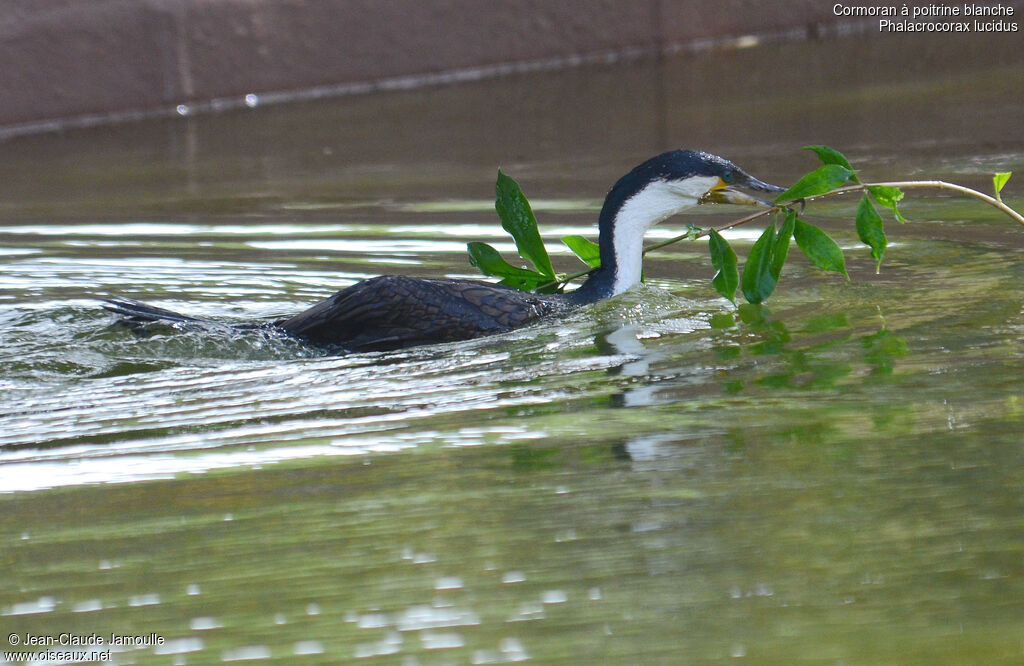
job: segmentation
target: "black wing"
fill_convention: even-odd
[[[467,339],[511,330],[566,307],[557,300],[490,283],[470,280],[415,278],[403,276],[381,276],[357,283],[293,317],[275,322],[276,326],[290,334],[320,344],[339,346],[352,351],[383,350]]]

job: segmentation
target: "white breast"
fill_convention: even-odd
[[[702,196],[720,181],[716,176],[692,177],[682,181],[653,181],[626,201],[616,215],[614,228],[613,245],[615,250],[617,271],[613,287],[613,294],[621,293],[641,282],[643,237],[648,229],[667,218],[696,205]]]

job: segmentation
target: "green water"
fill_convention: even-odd
[[[522,182],[549,237],[592,232],[596,208],[611,181],[639,161],[667,147],[701,147],[729,157],[762,179],[787,185],[815,163],[799,146],[823,142],[844,150],[867,178],[940,178],[987,189],[992,170],[1024,171],[1023,125],[1024,59],[1001,42],[848,39],[835,44],[803,43],[516,77],[457,86],[9,140],[0,146],[0,625],[8,636],[158,636],[163,644],[112,648],[115,663],[194,664],[257,660],[310,664],[587,663],[1020,663],[1024,658],[1024,296],[1023,229],[982,204],[955,198],[910,196],[880,275],[852,229],[853,201],[814,207],[808,219],[830,230],[845,248],[852,281],[820,273],[794,254],[768,307],[735,309],[714,294],[705,245],[676,244],[646,261],[647,286],[561,319],[494,338],[385,354],[329,356],[290,340],[161,328],[139,337],[97,307],[96,297],[115,293],[226,321],[286,315],[364,277],[385,273],[472,276],[463,251],[466,240],[484,240],[512,252],[489,208],[498,165]],[[739,229],[729,237],[744,255],[760,230]],[[680,233],[688,219],[664,222],[652,239]],[[725,222],[746,210],[698,216],[698,224]],[[1020,209],[1021,183],[1011,180],[1005,198]],[[792,64],[818,62],[821,69],[797,77]],[[554,256],[560,270],[575,269],[566,253]]]

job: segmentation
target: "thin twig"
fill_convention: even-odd
[[[903,189],[941,189],[953,191],[974,197],[998,209],[1022,225],[1024,225],[1024,216],[1001,201],[976,190],[944,181],[932,180],[934,181],[903,181],[876,183],[869,183],[835,190],[829,194],[839,194],[851,191],[862,190],[871,186],[885,186]]]
[[[872,183],[863,183],[840,188],[823,194],[807,197],[805,201],[809,201],[856,192],[863,191],[870,187],[881,186],[894,187],[902,189],[942,189],[949,190],[974,197],[1002,211],[1020,224],[1024,225],[1024,217],[1019,213],[1001,201],[973,189],[947,182],[934,180],[935,181],[903,181]],[[775,206],[715,228],[718,232],[742,225],[774,212],[782,210],[787,206]],[[644,253],[661,248],[688,238],[697,239],[710,234],[709,229],[695,235],[685,234],[653,244],[644,249]]]
[[[719,232],[748,223],[754,220],[772,213],[783,209],[783,206],[774,206],[713,229]],[[681,235],[650,245],[643,250],[643,254],[689,238],[695,240],[710,234],[711,229],[707,229],[692,235],[689,233]]]

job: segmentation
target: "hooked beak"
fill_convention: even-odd
[[[700,198],[698,204],[713,203],[723,203],[741,205],[772,207],[774,204],[750,195],[736,188],[742,188],[759,192],[780,193],[787,189],[766,183],[743,173],[736,183],[728,184],[721,180]]]

